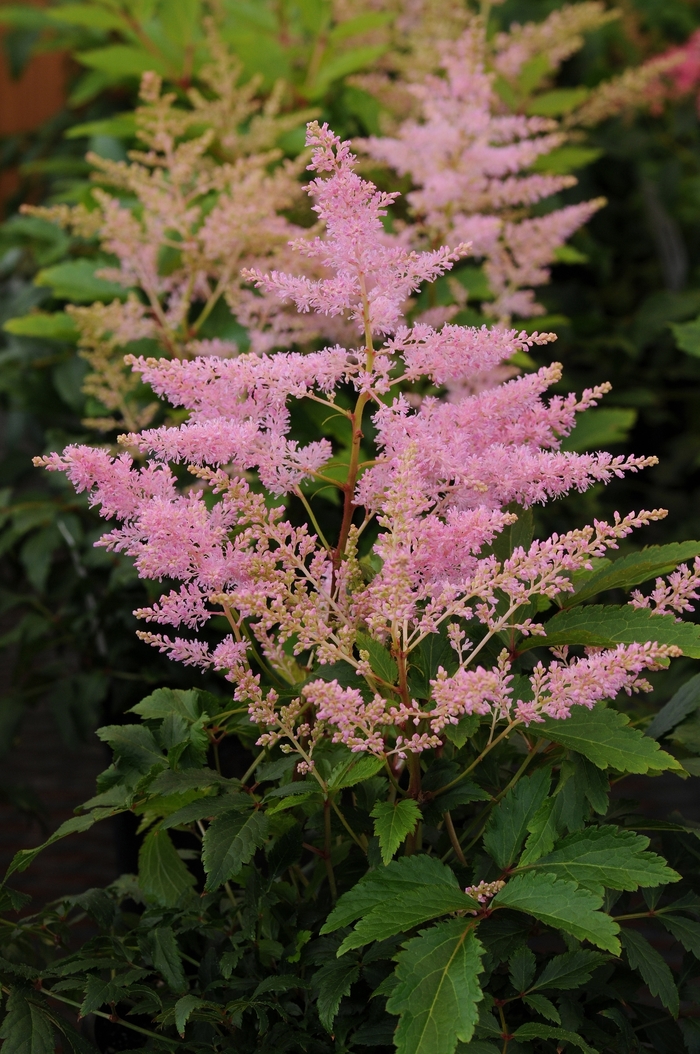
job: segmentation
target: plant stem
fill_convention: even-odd
[[[331,840],[332,836],[331,827],[331,807],[330,798],[324,799],[324,859],[333,903],[337,898],[337,889],[331,857]]]
[[[367,847],[361,840],[351,827],[334,800],[333,799],[329,799],[334,810],[339,819],[348,833],[364,854],[367,855]]]
[[[462,866],[467,867],[467,862],[465,858],[449,811],[447,811],[443,814],[446,829],[448,833],[454,852]]]
[[[179,1041],[175,1041],[155,1032],[145,1029],[122,1018],[114,1014],[108,1014],[102,1011],[96,1010],[91,1012],[96,1016],[119,1024],[131,1030],[147,1037],[152,1038],[176,1048],[180,1045]],[[55,993],[49,989],[41,989],[50,998],[79,1009],[82,1004],[62,995]]]
[[[489,743],[473,762],[456,778],[436,791],[434,797],[444,793],[458,784],[471,773],[489,752],[508,735],[519,722],[515,721],[509,724],[496,738]]]
[[[295,493],[304,506],[319,539],[326,550],[330,553],[332,548],[327,541],[320,526],[317,521],[309,501],[307,500],[300,487],[296,485]]]

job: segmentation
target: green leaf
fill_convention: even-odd
[[[107,136],[118,139],[133,139],[136,135],[136,124],[135,115],[129,111],[121,114],[116,114],[111,117],[87,122],[70,126],[64,134],[64,138],[71,139],[84,138],[96,136]]]
[[[542,973],[530,990],[543,989],[569,990],[581,988],[588,981],[595,970],[609,960],[606,955],[586,949],[581,949],[555,956],[548,961]]]
[[[205,818],[218,816],[231,811],[248,811],[253,805],[250,795],[238,793],[217,796],[207,796],[200,798],[185,805],[165,818],[160,825],[161,829],[168,829],[183,824],[188,824]]]
[[[545,873],[530,873],[513,877],[491,902],[492,909],[509,907],[530,914],[547,925],[571,934],[579,940],[587,940],[599,947],[614,954],[619,954],[620,946],[616,936],[619,928],[612,918],[599,910],[602,904],[602,897],[588,890],[579,888],[573,882]]]
[[[249,815],[227,814],[214,820],[207,830],[203,840],[202,862],[207,875],[206,890],[216,889],[235,875],[252,859],[256,849],[263,845],[268,835],[269,821],[261,811],[255,811]]]
[[[603,150],[598,148],[594,148],[571,145],[560,147],[543,156],[537,158],[531,167],[533,171],[562,175],[575,171],[592,163],[602,156]]]
[[[5,879],[15,872],[22,872],[29,866],[40,852],[57,841],[71,834],[85,832],[98,821],[115,815],[124,810],[116,808],[97,808],[86,814],[74,816],[65,821],[59,827],[47,840],[37,847],[31,849],[21,850],[16,853],[6,872]]]
[[[15,335],[70,342],[76,342],[79,336],[79,332],[72,318],[63,312],[49,313],[39,311],[27,315],[10,319],[3,324],[3,330]]]
[[[404,840],[415,828],[421,817],[420,809],[414,799],[408,798],[394,802],[377,802],[371,811],[371,815],[374,819],[374,831],[379,840],[382,858],[385,865],[389,863],[396,851]]]
[[[86,28],[129,31],[129,23],[115,11],[94,3],[66,3],[49,9],[45,16],[53,22],[66,23]]]
[[[174,1008],[175,1024],[177,1030],[180,1036],[184,1038],[186,1024],[193,1011],[198,1008],[207,1005],[200,999],[192,994],[188,994],[181,997],[176,1003]]]
[[[333,770],[327,782],[328,791],[335,791],[354,786],[376,775],[383,766],[382,758],[362,753],[364,754],[355,754],[344,764]]]
[[[457,1041],[468,1042],[472,1037],[478,1016],[477,1005],[484,996],[477,978],[482,971],[483,947],[473,932],[472,925],[461,919],[443,922],[408,941],[397,957],[396,975],[399,982],[387,1002],[388,1012],[401,1015],[395,1035],[397,1054],[453,1054]]]
[[[142,700],[128,711],[137,714],[145,719],[164,719],[175,713],[180,715],[190,722],[195,722],[201,717],[203,710],[201,704],[200,693],[196,690],[186,690],[163,688],[159,688]]]
[[[3,1041],[2,1050],[5,1054],[54,1054],[55,1044],[52,1027],[44,1011],[20,989],[14,988],[9,993],[6,1006],[6,1014],[0,1026],[0,1037]]]
[[[182,992],[188,987],[184,972],[180,951],[172,928],[168,926],[160,926],[151,931],[149,945],[155,969],[159,972],[173,992]]]
[[[548,1020],[560,1025],[561,1019],[559,1012],[551,1001],[544,996],[537,994],[523,996],[523,1002],[531,1009]]]
[[[167,762],[151,731],[144,725],[137,725],[121,725],[103,726],[97,730],[96,735],[111,747],[116,757],[122,758],[139,773],[146,774],[154,765],[159,764],[165,766]]]
[[[700,317],[688,322],[672,324],[670,327],[673,332],[677,344],[680,349],[694,357],[700,357]]]
[[[528,835],[524,850],[519,861],[519,867],[533,863],[550,851],[554,846],[559,832],[556,815],[556,799],[548,796],[527,824]]]
[[[79,303],[89,303],[100,300],[109,301],[116,299],[126,299],[127,293],[125,287],[98,277],[96,272],[106,265],[83,258],[76,260],[71,260],[39,271],[34,280],[36,285],[51,288],[53,297]]]
[[[636,409],[606,407],[586,410],[577,416],[576,424],[573,430],[561,443],[561,450],[580,452],[605,449],[612,444],[624,442],[628,439],[629,432],[636,422],[637,414]]]
[[[687,681],[681,687],[657,714],[646,729],[646,735],[656,739],[672,729],[688,716],[700,707],[700,674],[696,674]]]
[[[393,861],[387,866],[367,873],[347,892],[340,897],[337,904],[320,930],[321,934],[326,934],[348,925],[386,902],[400,901],[408,892],[427,885],[445,887],[454,891],[461,891],[453,871],[435,857],[416,855]]]
[[[476,714],[462,716],[456,725],[451,724],[447,724],[444,730],[444,736],[460,750],[465,744],[476,732],[480,724],[480,717]]]
[[[311,100],[319,99],[327,90],[331,83],[350,74],[372,66],[376,61],[387,49],[386,45],[369,45],[345,51],[322,64],[313,82],[304,88],[304,95]]]
[[[536,959],[534,953],[526,946],[519,949],[509,960],[509,974],[511,983],[516,992],[521,993],[528,989],[534,977],[536,965]]]
[[[646,851],[650,843],[647,837],[608,825],[575,833],[560,842],[556,849],[529,866],[566,878],[602,894],[604,888],[629,891],[642,887],[652,887],[680,880],[681,876],[667,866],[664,860],[656,854]]]
[[[109,75],[116,80],[128,76],[140,77],[145,72],[154,71],[162,76],[167,76],[171,72],[167,63],[163,57],[141,48],[116,44],[75,53],[73,57],[85,66]]]
[[[118,1001],[123,994],[123,990],[111,980],[105,980],[100,976],[89,975],[85,987],[85,995],[80,1010],[81,1016],[85,1016],[105,1006]]]
[[[587,1054],[598,1054],[595,1050],[591,1047],[577,1034],[562,1028],[543,1025],[535,1022],[530,1022],[519,1027],[514,1034],[516,1040],[550,1039],[571,1044]]]
[[[392,18],[391,14],[370,11],[338,23],[329,31],[328,36],[330,42],[337,43],[356,35],[363,34],[371,30],[381,28],[391,22]]]
[[[665,575],[672,571],[681,563],[691,559],[700,554],[700,542],[694,541],[650,546],[638,552],[634,552],[604,567],[585,579],[573,595],[564,595],[561,599],[562,608],[566,608],[587,600],[601,592],[614,589],[629,589],[659,575]]]
[[[323,965],[315,974],[312,981],[314,988],[317,992],[317,1009],[322,1026],[330,1033],[342,999],[349,994],[352,986],[359,978],[360,969],[357,963],[344,958],[333,960]]]
[[[177,853],[167,832],[154,830],[146,835],[139,854],[139,887],[147,899],[166,907],[175,906],[181,895],[195,884],[195,879]]]
[[[373,638],[366,634],[357,633],[357,646],[360,651],[366,651],[369,655],[369,661],[373,671],[383,680],[392,685],[396,683],[398,676],[398,666],[386,648]]]
[[[526,108],[526,113],[531,116],[539,116],[552,117],[566,114],[583,103],[589,95],[589,89],[585,87],[577,87],[575,88],[564,88],[556,89],[540,94],[529,102]]]
[[[656,615],[646,609],[638,609],[628,605],[592,605],[558,613],[545,624],[546,637],[534,636],[523,639],[518,646],[521,652],[534,647],[569,645],[584,645],[590,647],[613,647],[618,644],[651,641],[661,644],[676,645],[689,657],[700,658],[700,626],[690,623],[680,623],[671,615]]]
[[[620,772],[641,774],[669,769],[680,771],[682,767],[677,760],[659,748],[657,743],[638,730],[629,726],[629,718],[623,714],[599,704],[591,710],[581,706],[573,706],[570,717],[560,720],[547,717],[537,728],[537,733],[543,738],[549,739],[581,754],[602,769],[611,767]]]
[[[662,924],[696,959],[700,960],[700,924],[681,916],[660,914],[656,917]]]
[[[658,997],[675,1019],[679,1016],[679,994],[670,969],[658,951],[635,930],[625,928],[620,931],[620,938],[631,968],[639,973],[653,995]]]
[[[20,5],[0,5],[0,25],[10,25],[20,29],[35,30],[39,31],[46,28],[47,12],[24,3]]]
[[[548,769],[541,769],[530,777],[523,777],[504,797],[492,813],[486,826],[483,842],[485,849],[501,869],[509,868],[516,858],[520,848],[528,832],[528,827],[542,805],[549,791],[551,776]]]
[[[343,941],[338,951],[339,956],[373,941],[385,940],[397,934],[406,932],[421,924],[446,914],[477,910],[477,902],[457,888],[442,886],[422,885],[407,891],[401,897],[384,900],[361,918],[354,929]]]

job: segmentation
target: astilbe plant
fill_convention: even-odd
[[[700,629],[677,618],[698,595],[700,571],[686,564],[648,599],[638,590],[629,605],[586,604],[605,590],[631,588],[700,553],[699,542],[653,547],[612,562],[606,556],[634,529],[664,515],[660,510],[631,514],[544,540],[532,540],[531,506],[642,469],[654,459],[561,452],[560,441],[607,387],[545,401],[544,392],[561,374],[556,365],[475,395],[441,400],[443,387],[552,337],[496,328],[406,326],[402,314],[407,298],[463,257],[467,245],[421,253],[404,249],[383,232],[382,217],[393,198],[358,176],[348,144],[312,122],[311,194],[324,232],[295,246],[325,268],[325,277],[249,270],[245,280],[308,311],[342,317],[358,334],[354,346],[189,361],[131,358],[131,367],[159,394],[188,411],[184,423],[124,435],[122,455],[83,445],[36,461],[68,476],[115,525],[99,544],[131,554],[142,577],[170,583],[160,599],[137,614],[153,627],[142,639],[188,665],[219,670],[233,686],[232,697],[159,689],[133,709],[141,723],[100,729],[116,756],[90,801],[48,841],[88,828],[96,821],[130,809],[142,819],[139,873],[16,922],[1,970],[9,1000],[1,1033],[11,1054],[31,1035],[36,1051],[49,1051],[56,1028],[70,1049],[83,1049],[55,1002],[94,1016],[97,1045],[114,1026],[146,1050],[349,1051],[396,1048],[403,1054],[550,1050],[568,1044],[586,1052],[616,1050],[630,1033],[654,1038],[661,1003],[665,1030],[679,1042],[691,1035],[672,971],[630,921],[654,916],[697,955],[698,897],[666,891],[682,877],[649,847],[649,838],[609,814],[610,779],[683,768],[611,703],[649,688],[643,673],[662,668],[677,654],[700,656]],[[333,538],[324,533],[313,512],[314,489],[335,486],[342,500]],[[306,443],[294,437],[294,402],[320,405],[326,434]],[[253,753],[247,770],[226,768],[226,741],[236,736]],[[71,951],[71,925],[86,910],[99,934]],[[24,870],[40,850],[18,853],[7,874]],[[699,972],[690,954],[677,981],[686,986]],[[5,905],[22,906],[21,895],[4,886]],[[41,942],[61,949],[46,961]]]

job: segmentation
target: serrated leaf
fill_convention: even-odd
[[[175,906],[181,895],[195,884],[195,879],[177,853],[166,831],[153,830],[146,835],[139,854],[139,887],[146,898],[164,906]]]
[[[521,993],[528,989],[534,977],[536,965],[536,961],[534,953],[526,946],[519,949],[509,960],[509,974],[511,983],[516,992]]]
[[[151,719],[155,720],[168,718],[177,713],[191,723],[198,721],[202,714],[201,697],[199,692],[195,690],[185,690],[165,688],[159,688],[131,708],[128,712],[134,713],[147,720]]]
[[[587,949],[582,949],[555,956],[549,960],[542,973],[530,990],[543,989],[569,990],[581,988],[590,978],[594,970],[608,961],[607,957],[600,953],[591,951]]]
[[[205,1005],[203,1001],[190,993],[181,997],[176,1003],[174,1008],[175,1024],[177,1030],[180,1036],[184,1038],[186,1024],[193,1011],[198,1008]]]
[[[401,900],[409,891],[426,886],[439,886],[460,892],[460,887],[452,870],[435,857],[417,855],[393,861],[387,866],[367,873],[347,892],[340,897],[337,904],[320,930],[321,934],[327,934],[352,923],[386,901]]]
[[[160,824],[161,829],[168,829],[180,825],[188,824],[205,818],[219,816],[231,811],[248,811],[253,805],[250,795],[239,793],[221,795],[217,797],[209,796],[190,802],[167,817]]]
[[[397,958],[396,976],[399,982],[387,1002],[387,1011],[401,1016],[394,1038],[398,1054],[453,1054],[457,1041],[468,1042],[472,1037],[478,1016],[477,1005],[484,996],[477,978],[482,971],[483,946],[476,937],[470,924],[461,919],[444,922],[421,933],[407,943]]]
[[[700,960],[700,924],[679,916],[661,914],[656,917],[668,931],[682,944],[684,948]]]
[[[150,730],[145,725],[137,724],[104,726],[97,729],[96,736],[110,746],[116,757],[122,758],[139,773],[146,774],[156,764],[166,765],[167,761],[161,749]]]
[[[256,849],[263,845],[268,835],[269,821],[261,811],[256,811],[247,816],[228,814],[215,819],[206,831],[203,841],[202,863],[207,874],[206,890],[216,889],[235,875],[252,859]]]
[[[619,954],[620,946],[616,935],[620,928],[610,916],[599,910],[602,905],[602,897],[588,890],[578,888],[575,883],[544,873],[530,873],[513,877],[491,902],[492,909],[507,907],[530,914],[546,924],[569,933],[580,940],[587,940],[599,947],[614,954]]]
[[[545,625],[546,637],[534,635],[523,639],[518,646],[520,652],[536,647],[570,645],[583,645],[589,647],[614,647],[618,644],[651,641],[661,644],[678,646],[686,656],[700,659],[700,626],[690,623],[677,622],[673,615],[657,615],[646,609],[633,607],[629,605],[591,605],[557,613]]]
[[[546,717],[537,727],[537,734],[578,752],[602,769],[610,767],[620,772],[644,774],[651,771],[663,771],[667,769],[681,770],[681,765],[675,758],[660,749],[655,741],[629,725],[629,718],[625,715],[600,704],[589,710],[582,706],[573,706],[570,717],[560,720]]]
[[[573,595],[564,595],[561,600],[562,607],[566,608],[589,599],[601,592],[617,588],[628,589],[657,576],[667,574],[672,571],[681,563],[700,555],[700,541],[687,541],[685,542],[650,546],[638,552],[633,552],[605,567],[586,579]]]
[[[57,841],[69,835],[86,831],[100,820],[116,815],[125,810],[116,808],[97,808],[88,813],[72,817],[62,823],[56,831],[43,843],[37,847],[17,852],[6,872],[5,879],[15,872],[26,870],[40,852]]]
[[[349,995],[352,986],[359,977],[360,969],[358,963],[344,958],[333,960],[325,964],[317,971],[312,980],[313,985],[317,993],[317,1008],[321,1024],[330,1034],[342,997]]]
[[[625,950],[631,968],[639,973],[653,995],[658,997],[675,1019],[679,1015],[679,994],[670,969],[660,954],[636,931],[625,928],[620,931],[620,939]]]
[[[149,944],[154,966],[173,992],[183,992],[187,987],[180,951],[172,928],[168,926],[158,926],[151,932]]]
[[[372,755],[364,754],[355,754],[352,758],[337,768],[333,770],[327,782],[328,790],[335,791],[354,786],[376,775],[383,767],[382,759]]]
[[[696,674],[684,683],[681,687],[656,715],[645,731],[648,736],[656,739],[670,731],[688,716],[700,707],[700,674]]]
[[[362,633],[357,633],[357,648],[368,652],[370,664],[373,671],[383,680],[390,684],[395,684],[398,677],[398,667],[396,662],[385,647],[369,635]]]
[[[79,1012],[83,1017],[100,1009],[106,1005],[118,1002],[123,994],[123,989],[111,980],[106,980],[99,976],[89,975],[85,986],[85,995]]]
[[[20,989],[14,988],[9,993],[6,1006],[6,1014],[0,1026],[0,1037],[3,1041],[2,1049],[5,1054],[54,1054],[55,1044],[52,1027],[43,1010]]]
[[[370,942],[384,940],[397,934],[404,933],[419,925],[446,914],[478,910],[478,903],[457,888],[442,886],[422,885],[407,891],[399,898],[388,899],[381,902],[361,918],[354,929],[344,940],[338,950],[338,956],[343,955],[349,950],[361,947]]]
[[[548,794],[551,778],[549,770],[541,769],[530,777],[523,777],[505,796],[492,812],[486,827],[483,840],[484,848],[498,865],[503,869],[509,868],[515,860],[528,831],[528,824],[532,821]]]
[[[540,806],[536,813],[532,816],[527,825],[528,835],[523,852],[518,863],[520,867],[533,863],[553,849],[558,833],[555,807],[557,803],[555,798],[548,797]]]
[[[444,736],[460,750],[470,738],[475,734],[480,724],[480,717],[476,714],[465,715],[459,720],[457,724],[447,724],[444,730]]]
[[[568,879],[602,894],[604,888],[631,891],[643,886],[651,887],[681,880],[681,876],[667,866],[661,857],[648,851],[649,839],[644,836],[608,825],[575,833],[561,841],[553,851],[529,866]]]
[[[523,997],[523,1002],[531,1009],[548,1020],[560,1025],[561,1019],[559,1012],[551,1001],[543,995],[536,994],[532,994]]]
[[[519,1027],[514,1034],[515,1039],[525,1041],[537,1039],[548,1039],[566,1042],[571,1044],[586,1054],[597,1054],[594,1048],[590,1046],[577,1034],[563,1028],[544,1025],[533,1022],[529,1022]]]
[[[377,802],[370,813],[374,820],[374,832],[379,840],[382,859],[385,865],[389,864],[394,854],[404,840],[415,828],[421,817],[420,809],[415,801],[409,797],[395,802]]]

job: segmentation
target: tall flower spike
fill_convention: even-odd
[[[543,313],[530,286],[546,283],[557,248],[602,205],[601,199],[557,210],[540,219],[522,218],[522,210],[577,182],[572,176],[548,175],[527,171],[537,159],[563,143],[566,137],[553,120],[505,114],[493,86],[493,74],[486,71],[486,46],[481,25],[476,21],[453,43],[443,42],[441,60],[444,77],[435,76],[410,87],[420,107],[420,119],[406,119],[392,137],[370,137],[363,146],[372,157],[411,177],[416,188],[407,197],[420,224],[431,243],[470,240],[475,256],[483,258],[494,299],[482,309],[503,322],[515,315],[526,317]],[[600,17],[599,4],[584,4],[588,18]],[[525,48],[529,37],[523,31],[520,49]]]
[[[384,334],[393,332],[398,325],[406,299],[424,282],[432,282],[468,251],[464,243],[452,250],[444,247],[431,252],[411,252],[383,233],[382,218],[398,194],[381,192],[354,171],[355,159],[347,142],[343,142],[324,125],[313,122],[308,125],[306,144],[313,147],[312,161],[308,167],[319,175],[308,184],[307,191],[316,200],[313,208],[325,224],[325,236],[308,241],[299,238],[293,244],[300,252],[317,259],[332,272],[332,277],[314,280],[273,271],[267,275],[256,269],[245,270],[243,274],[259,287],[274,292],[281,298],[293,300],[300,312],[312,311],[333,315],[348,313],[361,332]]]

